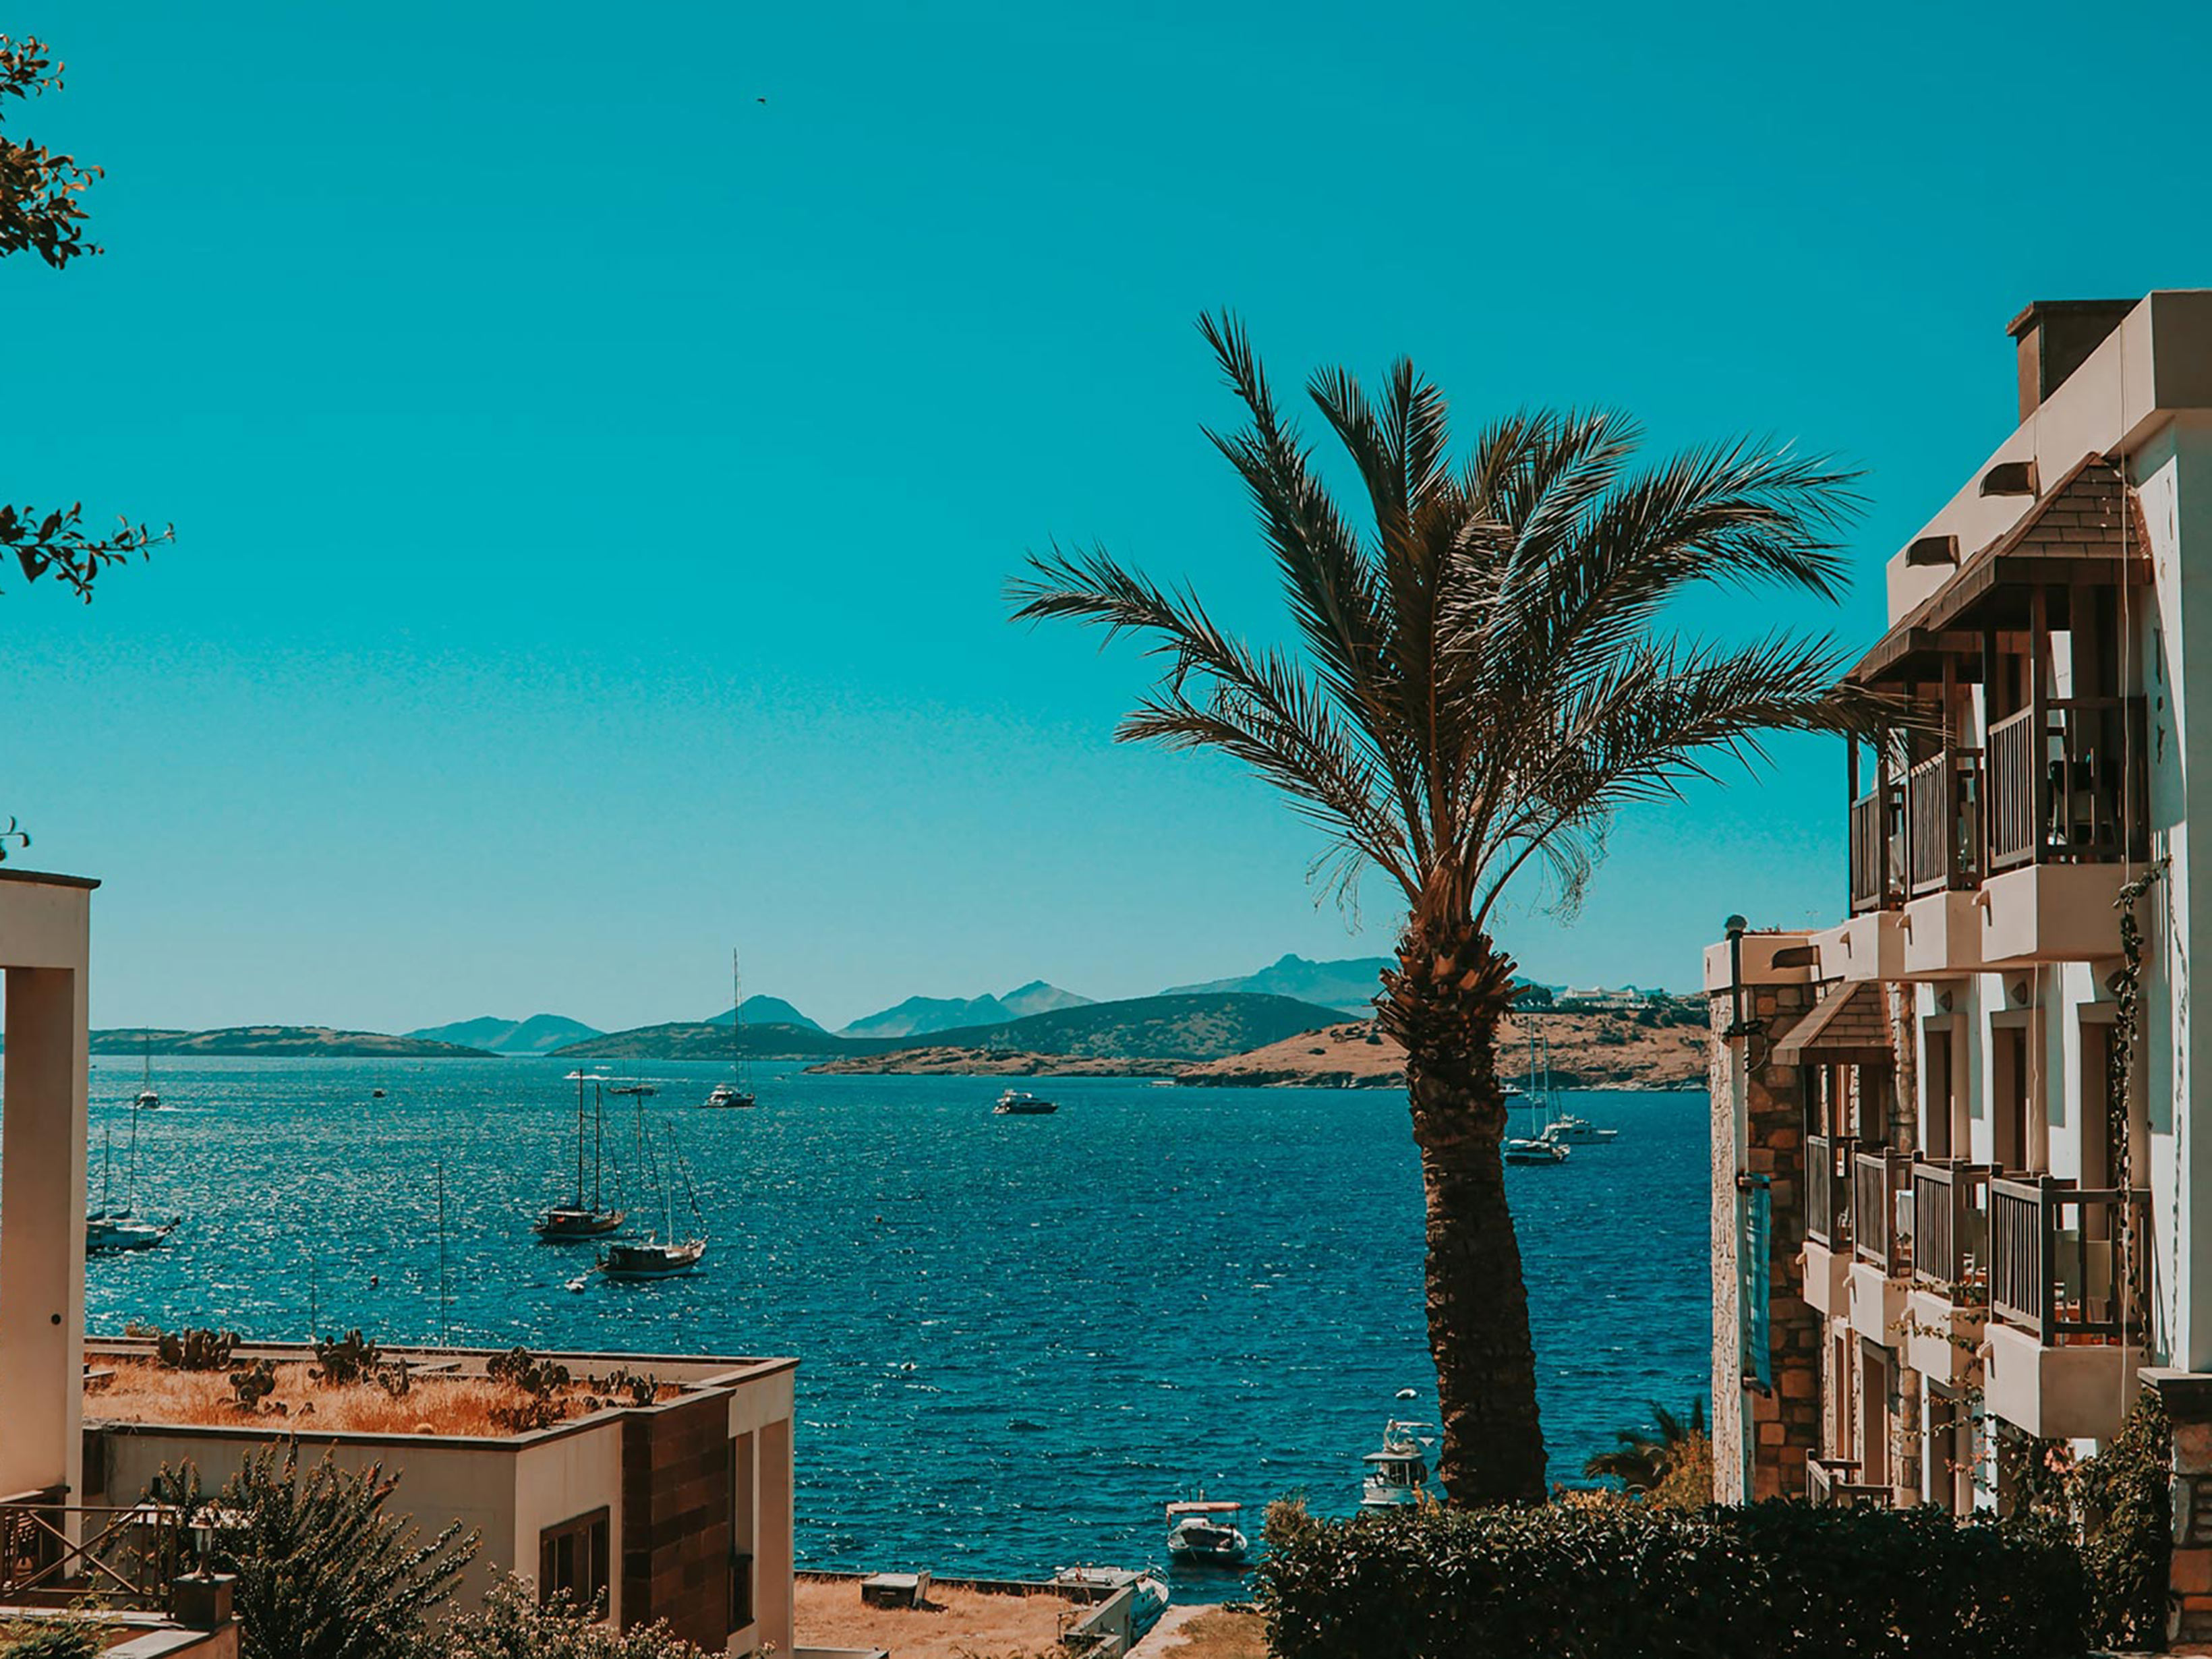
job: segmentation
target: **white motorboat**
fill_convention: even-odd
[[[1430,1473],[1419,1425],[1393,1419],[1388,1423],[1381,1448],[1365,1455],[1361,1501],[1362,1509],[1389,1509],[1417,1506],[1424,1500]]]
[[[1199,1500],[1168,1504],[1164,1511],[1170,1524],[1166,1545],[1170,1559],[1178,1564],[1234,1568],[1243,1566],[1249,1553],[1249,1540],[1237,1524],[1243,1506],[1237,1502],[1206,1500],[1202,1496]]]
[[[1170,1586],[1151,1569],[1140,1571],[1102,1566],[1076,1566],[1056,1568],[1052,1576],[1052,1584],[1072,1600],[1091,1602],[1107,1601],[1126,1588],[1134,1588],[1131,1615],[1133,1638],[1140,1638],[1158,1621],[1170,1601]]]
[[[1555,1115],[1542,1131],[1542,1138],[1565,1145],[1586,1145],[1611,1143],[1618,1139],[1618,1129],[1596,1127],[1590,1120],[1577,1114],[1563,1111]]]
[[[1566,1145],[1542,1135],[1534,1138],[1517,1138],[1506,1141],[1501,1155],[1504,1162],[1509,1164],[1530,1165],[1557,1165],[1568,1162],[1570,1149]]]
[[[1024,1091],[1009,1088],[1004,1091],[994,1108],[995,1115],[1051,1115],[1058,1110],[1057,1103]]]

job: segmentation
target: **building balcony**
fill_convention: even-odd
[[[2148,1204],[2147,1190],[2085,1189],[2058,1177],[1994,1177],[1989,1182],[1990,1302],[1984,1396],[1990,1410],[2029,1434],[2045,1437],[2105,1437],[2117,1431],[2134,1393],[2148,1323]]]
[[[1864,1483],[1858,1480],[1863,1467],[1857,1460],[1830,1457],[1810,1457],[1807,1462],[1809,1502],[1817,1506],[1850,1506],[1891,1507],[1895,1497],[1887,1485]]]
[[[1911,1254],[1910,1155],[1887,1148],[1856,1151],[1850,1160],[1852,1261],[1849,1288],[1849,1322],[1860,1335],[1883,1346],[1898,1346],[1904,1326]]]
[[[1850,1166],[1856,1143],[1850,1138],[1814,1134],[1807,1136],[1805,1283],[1806,1303],[1825,1316],[1840,1316],[1848,1313],[1850,1274],[1854,1258],[1850,1239]]]
[[[1968,1382],[1988,1319],[1988,1195],[1991,1169],[1963,1160],[1916,1159],[1911,1164],[1912,1277],[1905,1319],[1906,1364],[1924,1375],[1954,1388]]]

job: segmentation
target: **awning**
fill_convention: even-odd
[[[1775,1045],[1772,1059],[1784,1065],[1836,1063],[1889,1066],[1894,1060],[1881,990],[1875,981],[1861,981],[1832,991]]]
[[[1960,679],[1977,680],[1980,672],[1976,636],[1982,630],[2014,631],[2030,625],[2033,592],[2040,587],[2048,592],[2048,621],[2056,628],[2070,626],[2069,591],[2075,585],[2145,586],[2153,580],[2145,527],[2134,492],[2126,489],[2117,465],[2093,453],[2078,463],[2009,531],[1968,558],[1942,587],[1895,624],[1845,677],[1858,684],[1929,682],[1940,678],[1942,654],[1954,655]]]

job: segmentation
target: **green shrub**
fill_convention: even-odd
[[[510,1576],[504,1578],[487,1594],[482,1608],[455,1619],[419,1645],[416,1659],[708,1659],[705,1650],[673,1635],[664,1623],[618,1632],[594,1621],[598,1608],[583,1608],[564,1590],[541,1606],[530,1583]]]
[[[2039,1659],[2083,1653],[2092,1601],[2080,1560],[2063,1529],[2045,1522],[1955,1522],[1931,1508],[1895,1511],[1774,1503],[1690,1511],[1617,1502],[1365,1516],[1346,1522],[1316,1521],[1299,1510],[1271,1510],[1258,1583],[1274,1659]]]
[[[100,1627],[94,1622],[61,1618],[53,1618],[0,1624],[0,1659],[98,1659],[104,1647]]]
[[[477,1553],[477,1540],[453,1522],[424,1544],[416,1528],[383,1511],[396,1483],[374,1466],[356,1474],[338,1468],[328,1457],[302,1475],[295,1446],[264,1446],[250,1455],[213,1504],[223,1516],[210,1560],[215,1570],[237,1575],[234,1602],[241,1623],[241,1659],[392,1659],[421,1638],[431,1618],[445,1612],[460,1574]],[[191,1464],[174,1472],[164,1467],[148,1494],[190,1517],[210,1507]]]
[[[2169,1486],[2172,1430],[2155,1390],[2144,1389],[2118,1434],[2101,1454],[2078,1465],[2069,1475],[2069,1496],[2081,1535],[2081,1551],[2095,1600],[2094,1635],[2106,1646],[2132,1649],[2159,1648],[2164,1642],[2172,1540],[2172,1502]]]

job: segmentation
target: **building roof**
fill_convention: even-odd
[[[1878,988],[1873,981],[1862,981],[1835,988],[1775,1045],[1773,1059],[1784,1065],[1831,1063],[1885,1064],[1893,1063],[1887,1022]]]
[[[1899,620],[1846,676],[1861,684],[1931,681],[1941,677],[1941,653],[1966,653],[1958,665],[1962,679],[1978,679],[1981,666],[1965,637],[1944,638],[1984,629],[2014,629],[2028,625],[2031,592],[2039,586],[2050,591],[2051,625],[2068,626],[2069,591],[2076,583],[2106,586],[2147,586],[2152,578],[2145,526],[2133,491],[2126,489],[2118,465],[2104,456],[2087,454],[2051,487],[2010,530],[1961,562],[1956,573],[1933,594]]]

